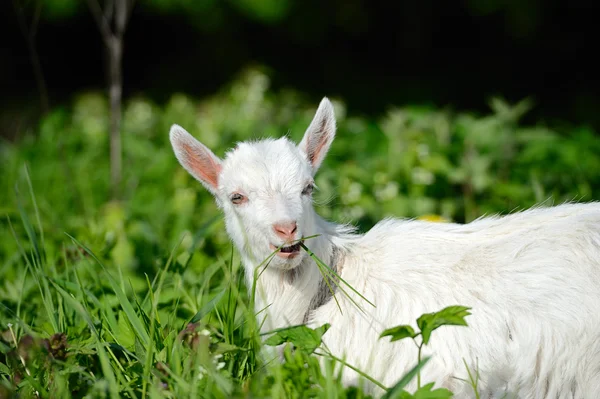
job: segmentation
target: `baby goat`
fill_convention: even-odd
[[[438,329],[425,351],[433,356],[422,371],[424,378],[454,391],[461,398],[474,394],[460,379],[468,378],[465,364],[480,376],[479,387],[483,397],[562,398],[600,398],[600,204],[564,204],[550,208],[537,208],[503,217],[486,217],[465,225],[407,220],[384,220],[364,235],[354,234],[351,228],[326,222],[316,214],[312,206],[313,178],[334,139],[336,125],[332,104],[325,97],[299,145],[285,138],[240,143],[221,160],[177,124],[171,128],[170,137],[176,156],[183,167],[215,196],[218,206],[224,210],[227,230],[241,255],[249,288],[252,284],[255,268],[280,247],[257,281],[256,311],[267,317],[263,330],[305,323],[311,326],[332,324],[323,341],[330,351],[389,387],[416,363],[417,347],[408,340],[390,343],[388,338],[377,339],[384,329],[414,321],[419,315],[456,304],[472,307],[468,328],[448,327]],[[349,296],[337,294],[338,308],[313,259],[302,249],[299,240],[316,234],[304,244],[374,305],[370,305],[346,288]],[[343,376],[345,384],[357,384],[358,374],[347,368]],[[362,306],[361,312],[353,301]]]

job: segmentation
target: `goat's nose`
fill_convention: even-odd
[[[297,225],[295,221],[291,221],[289,222],[277,223],[272,226],[276,234],[281,238],[285,240],[293,240],[297,229]]]

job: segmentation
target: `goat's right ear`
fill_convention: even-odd
[[[303,138],[297,147],[306,155],[307,159],[312,166],[313,174],[317,171],[323,160],[335,136],[336,124],[333,106],[325,96],[321,102],[311,123],[307,129]]]
[[[170,130],[170,139],[175,155],[180,163],[192,176],[198,180],[214,195],[216,195],[218,186],[218,179],[222,168],[220,159],[209,149],[197,140],[179,125],[174,124]]]

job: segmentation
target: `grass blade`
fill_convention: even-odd
[[[355,289],[348,283],[334,270],[314,254],[304,243],[300,242],[301,246],[318,265],[326,270],[337,279],[342,283],[346,285],[349,289],[370,305],[376,308],[376,306]],[[351,297],[346,294],[349,298]]]
[[[329,357],[334,360],[340,363],[356,372],[364,378],[381,388],[387,390],[388,388],[377,380],[356,367],[348,363],[342,359],[335,356],[329,352],[323,353],[315,352],[316,355]]]
[[[407,373],[392,387],[387,391],[385,395],[383,395],[381,399],[389,399],[393,398],[405,388],[408,384],[420,371],[430,359],[430,357],[426,357],[423,359]]]
[[[19,251],[25,262],[27,268],[34,278],[38,287],[46,313],[52,327],[54,333],[60,332],[56,316],[56,312],[53,299],[47,282],[41,269],[35,261],[35,258],[31,260],[27,255],[12,225],[10,218],[7,218],[10,229]],[[28,222],[26,214],[19,204],[22,220],[27,231],[30,231],[31,226]],[[27,233],[31,240],[35,233],[31,231]],[[35,242],[31,242],[35,246]]]
[[[131,325],[137,336],[145,347],[148,347],[150,342],[150,338],[141,320],[136,313],[133,306],[120,286],[110,274],[104,265],[91,250],[67,233],[65,233],[73,242],[84,250],[101,266],[108,278],[109,282],[119,301]]]
[[[102,371],[104,376],[107,380],[111,399],[119,399],[119,390],[115,375],[110,363],[109,359],[99,334],[89,314],[82,305],[57,284],[53,282],[51,282],[64,299],[87,323],[93,335],[96,339],[96,348]]]

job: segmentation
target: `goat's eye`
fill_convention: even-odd
[[[243,203],[247,201],[247,198],[243,195],[239,193],[235,193],[231,195],[230,199],[232,203],[238,205]]]
[[[303,188],[302,195],[308,195],[312,194],[314,188],[314,184],[312,183],[308,183],[304,189]]]

